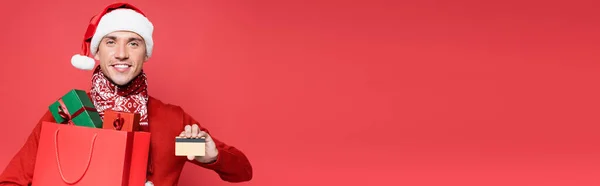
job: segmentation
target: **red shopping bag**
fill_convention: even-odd
[[[146,132],[129,132],[77,126],[47,122],[43,122],[41,131],[32,185],[49,185],[58,186],[63,185],[110,186],[144,185],[145,181],[148,154],[150,139],[150,134]]]

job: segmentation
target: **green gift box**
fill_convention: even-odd
[[[49,109],[57,123],[66,124],[68,123],[80,126],[96,128],[102,128],[102,120],[94,105],[88,96],[86,92],[81,90],[73,89],[67,93],[55,102],[49,106]]]

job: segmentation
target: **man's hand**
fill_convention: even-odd
[[[210,163],[214,162],[217,158],[218,154],[218,151],[214,142],[209,134],[204,131],[200,130],[198,125],[196,124],[192,124],[194,125],[186,125],[184,130],[185,131],[181,132],[180,137],[191,138],[200,138],[204,137],[206,142],[205,145],[205,156],[191,156],[193,155],[187,156],[188,160],[192,160],[196,159],[198,161],[202,163]]]

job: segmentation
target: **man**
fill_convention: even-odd
[[[80,69],[93,70],[91,90],[88,94],[102,117],[105,110],[110,110],[140,113],[140,125],[144,131],[148,131],[152,134],[151,141],[150,159],[146,185],[177,185],[184,164],[189,161],[196,165],[213,170],[219,175],[222,180],[233,182],[249,181],[252,177],[252,168],[247,158],[241,151],[214,138],[190,116],[178,106],[163,103],[159,100],[148,95],[147,89],[146,76],[143,71],[143,65],[152,53],[153,42],[152,37],[153,25],[140,10],[130,4],[122,3],[116,3],[110,5],[91,20],[85,35],[81,54],[73,56],[71,64]],[[36,126],[24,145],[13,158],[0,176],[0,185],[28,185],[32,181],[41,125],[42,121],[55,122],[49,111],[45,113]],[[174,155],[174,147],[173,138],[178,136],[190,138],[206,137],[206,156],[196,157],[178,157]],[[90,53],[100,64],[94,69],[95,61],[88,56]]]

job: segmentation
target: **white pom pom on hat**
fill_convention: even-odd
[[[85,70],[91,70],[94,68],[95,64],[95,60],[92,58],[78,54],[76,54],[72,56],[71,61],[72,64],[75,68]]]
[[[149,58],[152,54],[153,44],[152,34],[154,29],[153,24],[149,21],[141,10],[128,3],[114,3],[109,5],[100,13],[91,19],[85,34],[82,46],[81,52],[72,56],[71,63],[75,68],[83,70],[92,70],[95,65],[95,60],[88,56],[96,54],[100,42],[105,35],[115,31],[130,31],[136,33],[142,37],[146,45],[146,53]]]

